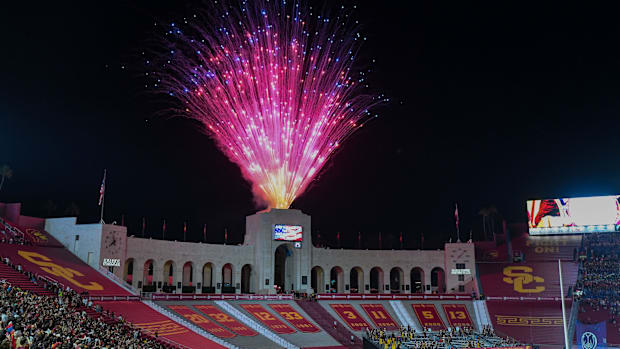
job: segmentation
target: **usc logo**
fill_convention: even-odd
[[[76,286],[84,289],[93,291],[98,290],[103,290],[102,286],[96,282],[90,282],[89,284],[85,285],[74,279],[77,276],[84,276],[84,274],[70,268],[63,267],[52,262],[50,258],[35,252],[23,251],[21,250],[17,253],[22,257],[30,262],[40,266],[41,269],[47,273],[63,278]]]
[[[519,293],[539,293],[545,291],[546,287],[541,285],[531,288],[526,288],[523,286],[534,282],[541,283],[545,280],[541,277],[532,275],[533,269],[527,266],[509,266],[503,269],[503,273],[506,277],[503,278],[503,281],[509,284],[512,284],[515,291]]]

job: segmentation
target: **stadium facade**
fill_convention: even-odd
[[[118,278],[125,280],[137,290],[208,293],[244,293],[271,294],[277,292],[276,284],[283,292],[386,293],[463,293],[478,292],[476,284],[474,243],[446,243],[443,250],[357,250],[318,248],[312,245],[310,216],[294,209],[274,209],[247,216],[244,242],[239,245],[225,245],[150,239],[128,236],[126,227],[108,224],[76,224],[76,217],[45,219],[45,229],[82,260],[95,268],[103,266],[110,268]],[[282,226],[298,230],[295,237],[275,236],[282,233]]]

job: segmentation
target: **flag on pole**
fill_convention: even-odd
[[[145,217],[143,217],[142,220],[142,236],[143,238],[145,234],[146,222]]]
[[[125,216],[123,213],[121,216],[121,226],[125,226]]]
[[[187,226],[187,222],[185,220],[184,222],[183,231],[184,241],[186,241]]]
[[[403,249],[403,236],[401,231],[400,234],[399,240],[400,244],[400,249]]]
[[[458,205],[459,204],[455,203],[455,212],[454,212],[456,228],[457,238],[457,242],[460,242],[459,222],[459,218]]]
[[[338,232],[337,235],[337,245],[339,249],[340,247],[340,232]]]
[[[203,226],[203,242],[206,242],[207,227],[206,222]]]
[[[361,232],[358,232],[358,248],[361,249]]]
[[[424,235],[422,232],[421,237],[421,249],[424,249]]]
[[[228,238],[227,228],[225,228],[225,245],[227,242],[227,236]]]
[[[162,239],[166,238],[165,237],[166,227],[166,222],[164,218],[163,222],[162,231]]]
[[[379,232],[379,249],[382,249],[382,234],[383,233]]]
[[[98,206],[101,206],[102,205],[105,192],[106,173],[107,171],[108,170],[104,169],[104,174],[102,182],[100,189],[100,195],[99,199]]]

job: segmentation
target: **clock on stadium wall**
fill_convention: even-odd
[[[104,239],[103,246],[104,255],[102,256],[105,258],[115,256],[120,256],[122,252],[124,241],[122,234],[120,232],[112,231],[107,233]]]

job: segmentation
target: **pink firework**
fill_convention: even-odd
[[[377,103],[378,99],[361,91],[365,86],[363,73],[354,74],[352,67],[361,39],[348,15],[344,13],[334,18],[312,14],[312,10],[297,3],[258,0],[252,3],[243,2],[235,6],[225,4],[205,17],[195,16],[181,25],[172,23],[166,33],[167,62],[158,78],[158,86],[182,103],[181,114],[203,123],[205,132],[213,138],[224,153],[241,168],[244,175],[252,184],[255,196],[272,208],[289,208],[293,201],[304,191],[345,139],[364,124],[370,115],[367,109]]]

